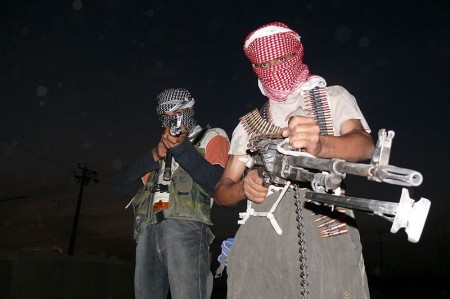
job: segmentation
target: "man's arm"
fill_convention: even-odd
[[[222,175],[224,168],[219,164],[212,164],[197,151],[192,143],[187,138],[180,143],[170,149],[170,151],[173,155],[175,159],[192,178],[195,182],[201,186],[212,196],[214,193],[214,187]],[[212,143],[214,139],[218,140],[215,150],[220,151],[228,152],[228,148],[229,148],[227,139],[221,136],[216,136],[211,139]]]
[[[295,116],[290,119],[288,127],[283,132],[283,137],[288,137],[292,148],[301,149],[317,157],[324,158],[340,158],[351,162],[355,162],[368,159],[372,156],[374,149],[374,144],[371,135],[364,130],[360,120],[356,119],[350,119],[342,123],[340,130],[341,136],[334,136],[320,135],[320,130],[313,118],[309,117]]]
[[[112,187],[114,191],[127,195],[134,196],[137,192],[144,184],[142,178],[145,174],[151,171],[159,168],[159,164],[154,158],[151,152],[144,154],[140,156],[135,160],[129,164],[121,168],[115,176],[112,181]]]
[[[259,176],[256,170],[251,170],[244,174],[246,167],[244,163],[238,159],[242,158],[246,158],[246,155],[239,156],[231,155],[228,160],[223,174],[220,180],[216,186],[214,197],[217,204],[227,206],[233,205],[247,198],[252,201],[257,203],[263,201],[267,194],[268,188],[262,186],[262,180]]]
[[[247,157],[245,156],[240,156],[230,155],[221,178],[217,184],[215,188],[214,198],[216,203],[220,205],[228,206],[233,205],[246,198],[243,189],[243,182],[242,178],[246,167],[244,163],[238,160],[241,157]]]
[[[166,156],[167,150],[161,138],[157,145],[151,149],[151,151],[140,156],[129,164],[121,168],[112,181],[112,187],[116,192],[129,195],[133,197],[144,184],[142,178],[149,172],[159,169],[159,160],[163,159]]]
[[[313,118],[307,117],[292,117],[287,128],[283,132],[283,137],[289,137],[292,148],[300,148],[315,156],[325,158],[339,158],[354,162],[370,158],[373,153],[374,147],[371,135],[366,132],[362,126],[360,121],[353,119],[345,121],[341,126],[341,136],[324,136],[320,135],[320,130]],[[233,205],[246,198],[256,203],[262,202],[267,194],[268,188],[262,186],[262,180],[255,169],[248,171],[242,180],[246,168],[245,164],[238,160],[247,156],[235,156],[231,155],[228,161],[221,179],[216,186],[214,197],[218,205]]]

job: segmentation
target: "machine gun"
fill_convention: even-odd
[[[414,243],[419,241],[428,213],[431,204],[428,199],[422,198],[416,202],[410,198],[408,190],[403,188],[399,203],[396,203],[330,194],[334,191],[338,190],[343,180],[347,174],[367,177],[371,181],[381,182],[408,187],[415,187],[421,185],[423,178],[422,174],[414,170],[389,165],[390,152],[395,132],[382,129],[378,132],[378,139],[373,156],[369,164],[348,162],[341,159],[329,159],[317,158],[304,152],[290,150],[287,139],[265,138],[258,136],[252,137],[249,142],[249,151],[255,153],[252,167],[258,170],[263,179],[263,184],[284,185],[287,181],[296,182],[310,182],[314,192],[306,192],[306,199],[319,203],[344,207],[374,214],[393,222],[390,232],[395,233],[401,228],[405,228],[409,240]]]

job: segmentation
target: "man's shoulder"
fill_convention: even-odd
[[[210,136],[211,138],[215,136],[221,136],[229,138],[225,130],[221,128],[216,127],[214,128],[208,128],[207,132],[206,130],[205,136]]]
[[[229,142],[229,139],[227,134],[226,131],[221,128],[216,128],[218,127],[212,128],[209,127],[205,132],[202,138],[200,143],[200,147],[204,147],[205,146],[212,140],[217,137],[218,138],[222,138],[228,142]]]
[[[331,97],[337,97],[341,96],[350,95],[350,94],[347,89],[340,85],[330,85],[332,86],[327,86],[326,89],[328,93]]]

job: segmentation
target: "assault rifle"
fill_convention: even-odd
[[[175,136],[179,136],[183,133],[185,133],[182,126],[182,116],[181,112],[176,114],[176,119],[171,122],[169,131],[171,135]],[[175,112],[180,110],[192,108],[195,103],[194,99],[190,99],[185,98],[184,100],[178,103],[167,112]],[[172,155],[168,153],[165,158],[165,166],[163,174],[163,178],[166,182],[171,180],[171,173]],[[173,103],[170,101],[165,103],[168,104]]]
[[[393,222],[390,232],[395,233],[403,227],[408,236],[408,240],[415,243],[419,241],[428,213],[431,203],[428,199],[422,198],[416,202],[410,198],[408,190],[403,188],[399,203],[396,203],[338,195],[338,191],[344,178],[348,174],[366,177],[370,180],[408,187],[415,187],[421,185],[423,178],[422,174],[414,170],[389,165],[390,152],[395,132],[382,129],[378,133],[378,139],[373,156],[369,164],[348,162],[341,159],[330,159],[318,158],[303,152],[291,150],[287,139],[262,138],[259,136],[255,136],[249,140],[249,151],[255,153],[252,167],[258,170],[263,179],[263,184],[284,185],[287,181],[296,182],[310,182],[313,190],[306,193],[306,198],[314,202],[369,212]]]

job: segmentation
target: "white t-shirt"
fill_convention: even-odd
[[[311,89],[317,86],[322,86],[326,88],[329,102],[335,135],[339,136],[340,128],[343,122],[350,119],[359,119],[367,132],[370,133],[370,129],[362,113],[359,108],[355,98],[344,88],[338,85],[326,87],[326,83],[324,79],[318,76],[312,76],[309,80],[301,84],[297,90],[293,93],[283,102],[269,101],[270,105],[270,111],[274,124],[280,127],[287,127],[289,118],[288,115],[299,108],[304,106],[304,99],[300,92]],[[238,155],[245,155],[248,148],[248,143],[249,137],[241,122],[240,122],[233,132],[229,154]]]

